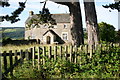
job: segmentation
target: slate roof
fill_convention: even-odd
[[[49,32],[54,35],[58,35],[52,30],[50,30],[46,31],[43,35],[43,36]]]
[[[68,14],[52,14],[52,18],[56,20],[56,23],[69,23],[70,21],[70,15]],[[32,18],[36,18],[38,17],[36,16],[40,14],[35,14],[33,16],[29,17],[28,18],[25,23],[28,23]]]

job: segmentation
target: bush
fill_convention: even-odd
[[[111,42],[115,42],[116,40],[116,32],[114,26],[106,23],[104,22],[102,22],[98,24],[99,28],[99,34],[100,38],[102,41]]]
[[[80,64],[76,64],[71,62],[67,60],[61,59],[57,59],[56,61],[52,59],[52,60],[45,58],[46,60],[46,62],[43,66],[41,63],[40,68],[40,70],[37,70],[38,66],[38,64],[36,64],[34,68],[30,65],[32,65],[32,62],[30,61],[24,62],[24,64],[20,65],[14,69],[14,77],[17,78],[35,78],[39,79],[48,78],[46,79],[60,78],[64,79],[65,78],[119,78],[120,74],[119,69],[120,65],[119,63],[120,57],[119,52],[120,54],[120,48],[118,47],[109,46],[109,47],[110,48],[105,50],[105,48],[108,48],[108,46],[105,47],[104,48],[103,46],[104,50],[101,50],[98,46],[98,48],[93,55],[91,59],[87,57],[89,55],[87,54],[82,53],[81,56]]]

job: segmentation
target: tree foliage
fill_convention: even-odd
[[[38,26],[40,24],[46,24],[50,25],[48,24],[55,25],[56,23],[55,19],[52,18],[52,13],[51,15],[48,8],[45,8],[46,4],[46,3],[45,1],[42,11],[39,11],[40,14],[37,15],[37,18],[33,18],[29,21],[28,25],[30,28],[32,24],[33,26],[32,27]]]
[[[105,8],[111,8],[112,10],[116,10],[115,9],[119,11],[120,11],[120,1],[118,2],[117,2],[107,5],[107,4],[102,6]]]
[[[3,16],[1,17],[3,22],[4,21],[6,20],[7,21],[11,21],[9,22],[14,23],[20,20],[20,18],[18,18],[21,13],[21,11],[22,13],[25,7],[26,2],[27,0],[24,2],[19,2],[19,8],[12,12],[10,17],[9,15]],[[7,7],[11,5],[7,2],[2,2],[2,7],[7,6]]]
[[[102,22],[98,24],[99,28],[99,33],[100,31],[99,36],[100,34],[100,39],[103,41],[111,42],[115,42],[116,36],[115,38],[116,34],[115,29],[113,25],[108,24],[104,22]]]
[[[1,6],[4,7],[9,7],[10,5],[8,2],[0,1]]]

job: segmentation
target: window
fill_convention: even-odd
[[[43,28],[47,28],[49,27],[45,24],[44,26],[43,24]]]
[[[64,24],[64,28],[67,28],[67,24]]]
[[[68,40],[68,34],[69,33],[65,32],[61,34],[63,35],[62,36],[63,40]]]

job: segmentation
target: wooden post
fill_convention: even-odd
[[[68,46],[66,44],[65,49],[65,60],[67,60],[67,56],[68,50]]]
[[[90,45],[90,58],[92,58],[93,50],[93,45]]]
[[[4,70],[7,71],[7,65],[8,67],[7,63],[6,52],[5,50],[3,53],[4,56],[3,57],[4,66]]]
[[[75,62],[73,63],[77,63],[77,47],[76,44],[74,48],[75,52]]]
[[[71,44],[70,49],[70,62],[72,62],[72,56],[73,50],[73,46]]]
[[[35,47],[33,47],[32,59],[33,63],[33,68],[35,65]]]
[[[40,49],[42,48],[38,47],[38,70],[40,70],[40,52],[41,54]]]
[[[10,67],[12,69],[13,66],[13,60],[12,55],[12,51],[10,49],[9,54]],[[13,70],[12,70],[10,72],[11,77],[13,74]]]
[[[82,59],[82,54],[84,54],[83,51],[83,45],[80,45],[80,55],[79,53],[80,57],[80,65],[81,67]]]
[[[49,50],[48,55],[49,59],[51,59],[52,49],[51,45],[50,47],[49,45],[49,49],[48,52]]]
[[[85,45],[85,53],[88,54],[88,45]]]
[[[14,54],[15,56],[15,64],[17,62],[18,58],[17,54],[17,50],[16,49]]]
[[[2,65],[1,63],[2,59],[1,61],[2,53],[0,51],[0,80],[2,80]]]
[[[60,46],[60,59],[62,59],[62,54],[63,50],[62,52],[62,46]]]
[[[99,45],[100,50],[100,54],[102,51],[102,44]]]
[[[42,54],[43,52],[43,64],[45,64],[45,60],[46,54],[46,47],[44,45],[43,47],[42,50],[43,48]]]
[[[54,46],[54,60],[57,60],[57,46]]]
[[[20,62],[22,65],[23,59],[23,50],[20,50]]]
[[[28,62],[29,59],[29,53],[27,48],[25,52],[25,57]]]
[[[32,59],[33,48],[30,48],[29,58]]]

